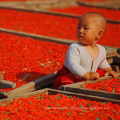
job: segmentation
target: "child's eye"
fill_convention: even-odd
[[[86,26],[84,29],[88,29]]]
[[[80,29],[80,27],[77,28]]]

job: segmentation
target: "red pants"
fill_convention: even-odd
[[[84,80],[79,78],[74,75],[70,72],[68,68],[66,68],[63,64],[63,67],[59,70],[58,71],[54,78],[54,88],[57,89],[61,86],[75,83],[83,81],[86,81]],[[103,70],[99,69],[95,72],[98,72],[101,78],[102,77],[103,77],[105,73]]]

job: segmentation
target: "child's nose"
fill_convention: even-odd
[[[83,28],[80,28],[79,31],[79,33],[83,33]]]

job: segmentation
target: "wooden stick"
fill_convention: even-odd
[[[88,89],[80,88],[80,85],[83,85],[89,83],[94,83],[92,84],[102,81],[106,81],[112,78],[112,76],[104,76],[106,77],[102,77],[96,80],[91,81],[89,80],[85,81],[87,82],[80,82],[73,84],[65,85],[58,88],[61,90],[77,93],[82,93],[83,94],[96,96],[108,98],[113,99],[120,100],[120,94],[118,93],[113,93],[105,91],[101,91]],[[119,72],[119,76],[120,78],[120,74]]]
[[[16,86],[17,85],[13,82],[5,80],[0,80],[0,89],[15,88]]]
[[[110,48],[109,46],[109,50],[107,47],[106,54],[106,58],[110,58],[111,57],[116,56],[117,52],[117,48]]]
[[[3,80],[3,76],[4,75],[0,74],[0,80]]]
[[[77,1],[78,4],[81,5],[91,7],[95,7],[109,9],[115,9],[120,10],[120,7],[115,8],[117,7],[114,6],[109,7],[111,6],[105,6],[96,4],[93,2],[94,3],[84,2]],[[109,4],[107,2],[107,1],[103,3]],[[97,3],[98,3],[98,2],[97,1]],[[100,3],[100,2],[99,1],[99,3]]]
[[[82,15],[76,15],[68,13],[62,13],[56,12],[45,10],[36,10],[30,9],[18,8],[14,8],[11,6],[0,6],[1,9],[9,9],[21,11],[32,12],[36,13],[34,12],[38,13],[42,13],[46,14],[55,15],[59,16],[66,17],[78,18]],[[115,20],[111,20],[107,19],[106,21],[109,23],[120,24],[120,21]],[[95,7],[94,5],[93,7]]]
[[[96,80],[87,80],[84,82],[80,82],[72,84],[62,86],[65,87],[79,87],[79,86],[84,84],[93,83],[93,84],[101,81],[106,81],[112,78],[112,76],[104,76],[106,77],[102,77]],[[118,73],[119,75],[120,78],[120,73]]]
[[[108,58],[107,61],[110,65],[111,64],[113,63],[113,58]]]
[[[45,85],[49,85],[47,84],[53,83],[53,77],[55,76],[56,72],[53,73],[48,75],[47,75],[41,78],[29,83],[22,86],[11,91],[7,93],[7,97],[11,97],[20,95],[34,90],[36,88],[34,87],[40,86],[38,87],[43,87]]]
[[[26,98],[38,95],[43,94],[47,94],[47,90],[49,89],[44,89],[40,90],[28,93],[24,93],[20,95],[16,96],[8,97],[10,98],[5,98],[0,100],[0,104],[5,104],[11,101],[12,100],[16,100],[20,98]]]
[[[96,80],[87,80],[84,82],[80,82],[72,84],[61,86],[64,87],[79,87],[81,85],[91,83],[96,83],[104,80],[104,81],[108,80],[112,78],[112,76],[104,76],[106,77],[102,77]]]
[[[116,64],[120,64],[120,55],[116,55],[118,56],[113,57],[113,63]]]
[[[3,91],[0,91],[0,99],[7,98],[7,94],[6,96],[7,92]]]
[[[111,65],[112,69],[118,73],[120,73],[120,67],[119,69],[120,65]]]
[[[50,37],[48,37],[40,35],[27,33],[18,31],[11,30],[2,28],[0,28],[0,32],[4,32],[12,34],[21,36],[22,37],[28,37],[39,40],[53,42],[60,44],[67,45],[69,45],[76,42],[75,40],[62,39]],[[105,47],[106,51],[107,55],[106,53],[106,58],[110,58],[111,57],[116,56],[118,50],[119,52],[120,48],[114,47],[105,46],[103,44],[103,47]]]
[[[67,96],[76,96],[76,97],[85,99],[90,100],[98,101],[99,103],[99,101],[102,102],[110,102],[120,104],[120,100],[119,100],[108,98],[96,96],[83,94],[79,93],[76,93],[65,91],[58,90],[46,88],[44,89],[43,89],[36,91],[28,93],[23,94],[16,96],[12,96],[14,97],[7,98],[0,100],[0,104],[5,104],[12,101],[12,100],[16,100],[20,98],[26,98],[39,95],[44,94],[51,95],[55,95],[59,93],[63,94]]]

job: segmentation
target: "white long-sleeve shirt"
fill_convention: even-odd
[[[80,78],[88,72],[90,73],[93,72],[97,72],[95,71],[99,68],[103,70],[104,69],[110,67],[110,66],[106,59],[106,51],[104,47],[100,45],[97,44],[98,48],[99,48],[99,52],[98,56],[94,59],[93,58],[90,54],[88,50],[79,42],[71,44],[67,51],[66,56],[64,63],[64,64],[71,72],[72,73],[79,78]]]

